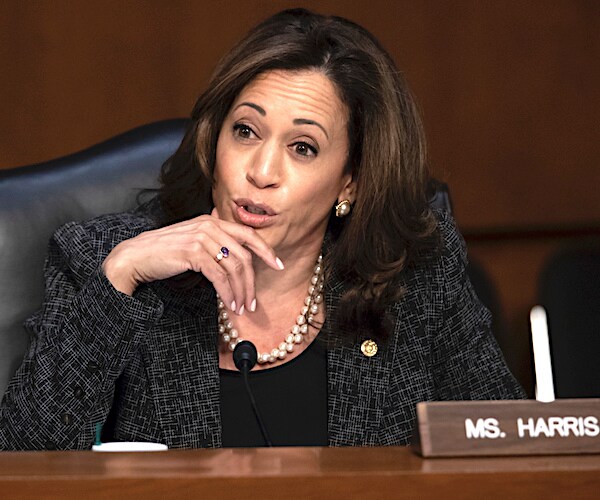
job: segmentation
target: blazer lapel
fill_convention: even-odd
[[[341,339],[339,343],[328,349],[328,420],[329,442],[331,446],[361,446],[378,444],[378,434],[391,370],[393,349],[388,345],[383,345],[378,342],[378,352],[370,358],[361,352],[361,343],[370,338],[368,332],[360,332],[344,330],[332,321],[339,313],[338,309],[343,289],[340,283],[326,290],[325,298],[327,307],[326,335]]]
[[[178,303],[177,310],[172,310],[150,333],[146,346],[149,361],[147,371],[161,426],[167,444],[170,448],[191,447],[217,447],[221,445],[221,426],[220,421],[216,299],[214,290],[210,288],[198,288],[172,298],[163,293],[172,304]]]

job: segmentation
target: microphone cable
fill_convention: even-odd
[[[265,427],[250,387],[248,374],[252,368],[256,365],[257,359],[257,350],[253,343],[246,340],[242,340],[236,344],[233,353],[233,358],[235,366],[242,374],[244,383],[254,414],[267,447],[273,447],[272,443]]]

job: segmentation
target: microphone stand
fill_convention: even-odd
[[[272,447],[272,443],[265,427],[250,387],[248,373],[254,367],[257,361],[257,350],[253,343],[249,341],[244,340],[236,344],[233,353],[233,358],[235,366],[242,374],[243,379],[247,394],[248,394],[253,411],[265,443],[267,447]]]

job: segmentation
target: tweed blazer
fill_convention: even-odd
[[[179,291],[161,281],[139,286],[132,298],[115,290],[101,271],[101,262],[116,244],[156,225],[150,214],[140,210],[130,213],[103,216],[83,223],[67,223],[52,236],[45,270],[46,296],[41,310],[25,322],[31,337],[29,351],[7,390],[0,409],[0,449],[90,449],[97,423],[103,424],[110,440],[165,442],[170,448],[220,447],[221,439],[216,300],[212,286]],[[328,397],[328,427],[330,446],[401,445],[409,443],[415,421],[415,404],[420,401],[522,398],[524,393],[507,368],[490,330],[490,314],[477,300],[465,272],[466,255],[464,243],[449,215],[439,212],[439,225],[444,245],[436,259],[405,272],[405,298],[387,309],[393,321],[393,333],[372,358],[362,354],[360,345],[370,332],[346,332],[334,322],[344,285],[334,278],[326,280],[325,298],[328,318],[321,332],[345,340],[327,349]]]

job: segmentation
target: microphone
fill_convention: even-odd
[[[247,373],[254,367],[257,362],[257,352],[256,348],[252,342],[246,340],[242,340],[236,344],[233,353],[234,364],[239,371],[243,373]]]
[[[236,344],[233,353],[233,358],[235,366],[242,374],[246,391],[250,400],[251,405],[262,435],[265,442],[266,446],[271,447],[272,443],[265,427],[249,384],[248,374],[252,368],[257,364],[257,350],[253,343],[246,340],[242,340]]]

